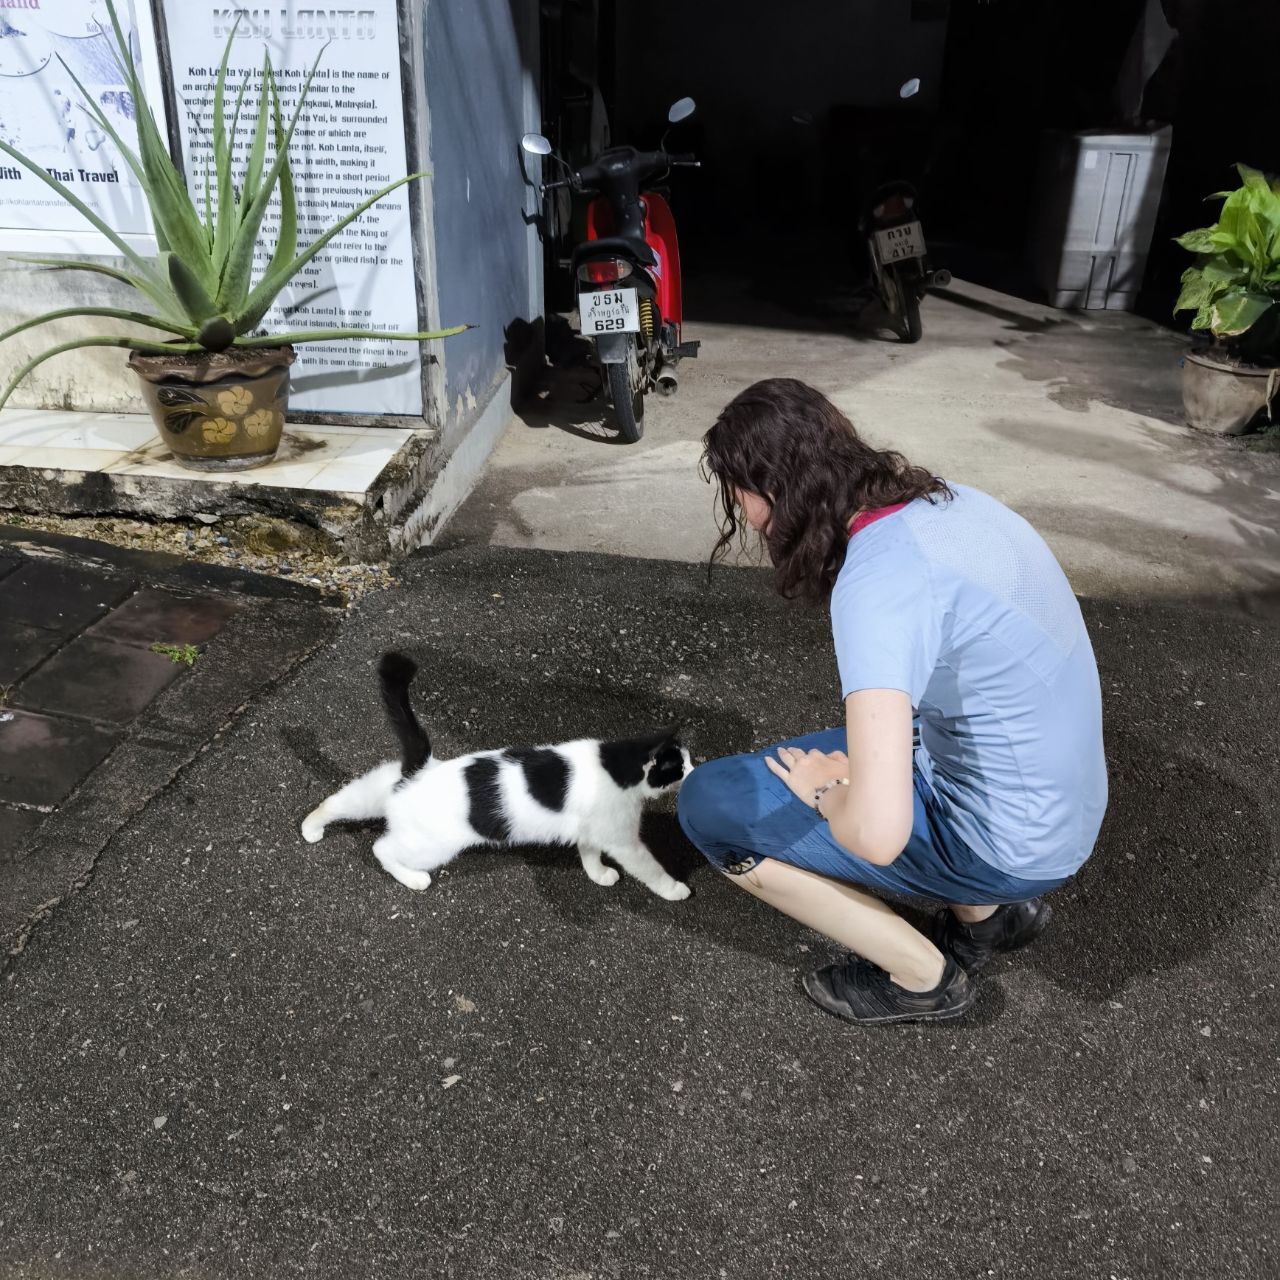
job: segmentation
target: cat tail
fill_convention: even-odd
[[[402,776],[407,778],[415,774],[429,763],[431,758],[431,747],[429,738],[416,717],[409,698],[409,688],[417,673],[417,665],[405,655],[391,651],[384,653],[379,664],[379,674],[382,703],[401,746]]]

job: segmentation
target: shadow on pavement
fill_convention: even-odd
[[[1073,882],[1054,895],[1056,910],[1054,924],[1028,956],[1029,963],[1063,989],[1093,1000],[1115,995],[1133,979],[1174,969],[1191,969],[1211,948],[1230,939],[1250,915],[1252,903],[1267,881],[1274,859],[1274,833],[1255,795],[1159,738],[1114,727],[1107,731],[1112,800],[1096,852]]]

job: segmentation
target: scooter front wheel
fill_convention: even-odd
[[[642,438],[644,415],[644,382],[636,346],[633,342],[628,348],[626,361],[604,364],[608,389],[620,438],[624,443],[635,444]]]

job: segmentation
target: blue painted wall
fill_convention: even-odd
[[[541,291],[531,288],[530,232],[522,213],[534,205],[521,171],[519,141],[523,133],[539,126],[527,120],[526,89],[537,80],[537,0],[424,0],[426,88],[429,115],[436,268],[441,322],[474,322],[478,329],[444,343],[446,427],[475,420],[507,367],[507,334],[514,323],[518,334],[532,319],[531,298]]]

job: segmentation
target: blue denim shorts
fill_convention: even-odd
[[[912,834],[902,853],[886,867],[856,857],[836,842],[826,821],[813,808],[797,798],[765,764],[765,758],[783,746],[827,752],[847,749],[846,730],[836,728],[785,741],[754,753],[722,758],[698,767],[683,783],[679,796],[679,818],[686,835],[715,867],[728,874],[743,874],[767,857],[872,890],[963,905],[988,905],[1024,901],[1060,887],[1067,879],[1031,880],[1007,874],[981,859],[952,828],[920,769],[914,770],[914,816]]]

